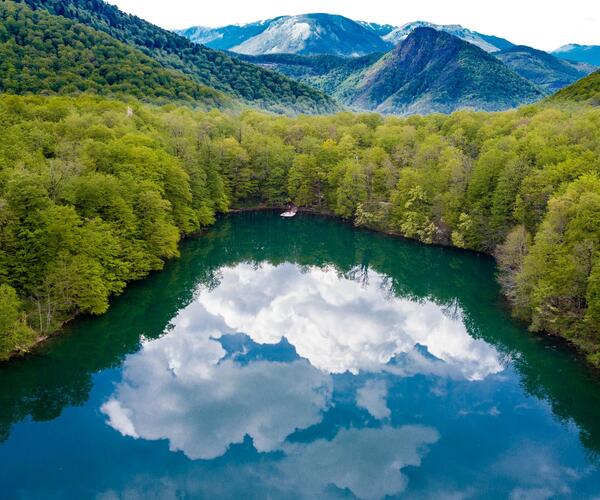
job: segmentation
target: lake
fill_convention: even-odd
[[[495,280],[494,260],[483,255],[424,245],[357,229],[334,220],[301,214],[289,220],[268,211],[225,216],[203,235],[182,243],[181,257],[113,300],[106,316],[74,320],[63,335],[43,345],[32,355],[0,366],[0,497],[9,499],[288,498],[592,498],[600,496],[600,378],[573,351],[557,340],[531,334],[509,315]]]

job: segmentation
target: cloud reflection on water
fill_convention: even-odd
[[[294,491],[302,491],[305,498],[318,498],[328,485],[333,485],[342,490],[347,489],[359,498],[374,499],[402,492],[406,488],[407,478],[400,472],[407,466],[419,466],[426,451],[425,447],[438,441],[439,435],[433,428],[417,425],[407,425],[397,428],[386,426],[380,428],[350,429],[343,429],[330,441],[320,439],[305,445],[286,446],[286,458],[281,462],[280,467],[286,477],[294,478]]]
[[[374,429],[341,428],[331,440],[319,439],[309,443],[290,443],[285,440],[294,432],[319,424],[332,403],[334,374],[349,372],[353,374],[387,372],[394,375],[434,374],[476,381],[503,370],[497,352],[483,341],[471,338],[460,317],[449,318],[438,305],[431,302],[419,303],[391,296],[385,288],[385,277],[371,272],[369,283],[364,286],[327,268],[241,264],[221,270],[219,284],[212,289],[200,288],[196,300],[174,318],[166,336],[145,343],[140,351],[125,361],[122,380],[111,398],[102,407],[110,425],[124,435],[151,440],[168,439],[170,450],[180,450],[191,459],[211,459],[225,454],[230,445],[251,437],[257,452],[285,452],[276,465],[284,476],[299,481],[294,489],[305,488],[309,497],[331,484],[362,497],[378,497],[403,491],[407,479],[399,472],[407,465],[419,465],[427,444],[438,441],[436,430],[423,426],[382,427]],[[257,345],[277,344],[285,338],[301,358],[290,362],[259,360],[241,362],[240,353],[228,353],[219,339],[241,331]],[[385,381],[371,380],[356,389],[356,404],[381,421],[390,418],[392,412],[386,403],[387,389]]]
[[[440,306],[432,302],[417,302],[390,296],[387,290],[385,276],[372,272],[367,286],[341,276],[332,269],[311,267],[305,269],[289,264],[275,266],[263,264],[257,268],[247,264],[221,269],[220,284],[212,290],[202,289],[196,302],[180,313],[184,316],[200,306],[213,315],[222,319],[230,329],[248,334],[254,342],[276,344],[284,337],[295,347],[297,354],[307,359],[313,366],[330,373],[391,370],[385,367],[396,355],[413,351],[417,344],[425,346],[430,354],[444,362],[446,374],[459,374],[470,380],[480,380],[503,369],[497,351],[485,342],[471,337],[461,319],[448,317]],[[420,371],[416,363],[422,359],[415,354],[412,358],[412,371]]]
[[[329,375],[316,369],[303,359],[288,363],[260,361],[242,365],[230,359],[223,359],[226,353],[219,342],[190,331],[180,331],[146,344],[140,353],[127,360],[122,381],[118,386],[116,394],[101,408],[109,418],[109,424],[123,434],[151,440],[168,439],[171,450],[181,450],[191,459],[210,459],[223,455],[232,443],[241,443],[246,435],[251,437],[257,450],[263,452],[277,450],[288,435],[298,428],[306,428],[321,421],[321,412],[328,404],[332,385]]]

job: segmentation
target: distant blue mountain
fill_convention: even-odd
[[[342,56],[360,56],[376,52],[391,50],[392,44],[382,39],[379,33],[388,32],[394,27],[363,23],[359,23],[342,16],[326,14],[307,14],[295,16],[286,16],[240,26],[229,26],[213,29],[195,27],[177,31],[181,35],[212,48],[230,50],[241,54],[254,55],[285,53],[301,54],[305,55],[330,54]]]
[[[377,34],[378,36],[383,37],[393,31],[397,27],[389,24],[380,24],[371,22],[359,21],[355,21],[362,26],[371,31]]]
[[[557,57],[574,61],[582,62],[594,65],[595,66],[600,66],[600,46],[590,45],[569,44],[561,47],[551,53]]]
[[[512,47],[514,44],[507,40],[496,36],[486,35],[470,30],[459,25],[438,25],[424,21],[415,21],[396,28],[382,38],[396,46],[404,40],[413,32],[419,28],[430,28],[450,34],[463,40],[479,47],[487,52],[492,53]]]
[[[591,64],[561,59],[543,51],[524,46],[513,46],[494,55],[521,76],[551,92],[554,92],[569,85],[598,69]]]
[[[219,28],[210,28],[198,26],[176,31],[179,34],[192,41],[215,49],[224,50],[229,50],[238,45],[255,36],[259,35],[267,29],[271,23],[276,22],[280,17],[243,25],[231,25]]]
[[[177,31],[177,33],[195,42],[216,49],[227,50],[248,55],[259,55],[283,53],[315,55],[362,56],[377,52],[389,51],[403,41],[417,28],[427,27],[446,32],[481,48],[487,52],[495,52],[507,49],[514,45],[508,40],[495,36],[481,34],[458,25],[437,25],[422,21],[418,21],[398,27],[388,24],[382,24],[351,20],[343,16],[327,14],[306,14],[294,16],[284,16],[243,25],[232,25],[219,28],[207,28],[199,26]]]

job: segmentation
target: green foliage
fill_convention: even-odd
[[[590,75],[559,91],[551,97],[551,101],[560,102],[589,102],[597,106],[600,105],[600,71],[596,71]]]
[[[13,288],[4,284],[0,284],[0,360],[7,359],[11,354],[20,350],[26,350],[36,338],[35,332],[28,327],[25,322],[25,317],[21,302]]]
[[[532,243],[531,236],[522,224],[514,228],[507,236],[505,241],[496,248],[495,255],[500,271],[498,279],[503,288],[505,295],[518,311],[528,308],[527,300],[523,302],[523,294],[517,288],[517,278],[521,277],[524,261],[529,252]]]
[[[207,126],[192,111],[182,114],[169,108],[158,111],[137,106],[133,110],[125,104],[91,97],[67,98],[21,98],[5,95],[0,98],[0,122],[2,126],[0,152],[0,283],[19,294],[18,305],[10,309],[26,312],[27,328],[23,316],[8,315],[15,334],[2,344],[3,356],[25,347],[36,338],[26,335],[32,326],[41,336],[52,332],[75,313],[101,314],[107,310],[109,295],[121,292],[128,281],[141,278],[150,271],[162,268],[164,260],[178,255],[178,242],[182,234],[189,234],[213,222],[217,211],[226,210],[229,200],[218,165],[202,164],[200,140]]]
[[[597,174],[588,174],[569,184],[564,193],[559,194],[550,201],[548,212],[541,225],[530,252],[524,259],[523,268],[517,279],[517,295],[522,305],[519,312],[530,321],[532,330],[566,334],[581,344],[598,345],[600,338],[600,324],[597,320],[599,307],[598,300],[597,266],[600,260],[600,178]]]
[[[97,97],[20,97],[0,96],[0,283],[17,291],[20,314],[26,313],[26,324],[43,336],[57,329],[64,320],[79,312],[98,314],[106,309],[110,295],[121,292],[127,282],[162,267],[165,260],[176,256],[179,238],[213,222],[217,214],[235,206],[281,206],[290,202],[322,213],[332,213],[361,225],[436,244],[450,245],[496,254],[500,269],[500,280],[515,311],[536,329],[564,335],[591,353],[599,351],[600,283],[600,110],[593,107],[570,108],[528,107],[512,112],[490,114],[469,112],[404,118],[344,113],[325,117],[303,116],[293,118],[248,111],[236,116],[216,111],[206,112],[172,106],[154,107],[129,102],[134,113],[128,113],[126,104]]]
[[[176,71],[164,69],[160,64],[141,52],[104,34],[59,16],[53,16],[42,10],[33,12],[23,5],[18,5],[11,2],[3,2],[0,6],[0,87],[4,92],[17,93],[74,93],[89,92],[101,94],[131,95],[141,99],[170,101],[177,100],[194,103],[208,108],[231,106],[231,99],[219,92],[195,82]]]
[[[223,52],[217,51],[194,43],[176,34],[160,28],[139,18],[121,12],[116,7],[101,0],[15,0],[39,11],[45,10],[56,16],[61,16],[106,34],[110,37],[141,51],[163,67],[185,75],[197,83],[206,86],[270,111],[284,113],[323,113],[335,111],[338,107],[335,102],[319,91],[290,79],[278,73],[264,69],[258,66],[240,61]]]

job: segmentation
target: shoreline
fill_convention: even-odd
[[[340,223],[350,225],[354,228],[363,230],[396,239],[401,239],[423,245],[432,246],[460,252],[467,252],[496,260],[494,256],[484,252],[436,243],[426,243],[414,238],[409,238],[396,232],[365,226],[356,226],[349,220],[336,215],[331,212],[321,211],[306,207],[297,207],[298,213],[306,214],[334,219]],[[528,330],[528,323],[513,316],[512,312],[513,308],[501,291],[500,297],[507,312],[512,319],[521,322],[529,335],[555,340],[558,340],[560,344],[569,349],[587,366],[600,374],[600,367],[588,359],[586,349],[562,335],[548,332],[533,332]],[[58,329],[35,340],[27,350],[20,350],[13,353],[6,359],[0,361],[0,366],[11,361],[25,358],[47,342],[61,335],[65,326],[82,315],[74,312],[69,318],[62,322]],[[277,212],[289,209],[289,205],[270,206],[266,205],[255,205],[257,206],[231,208],[225,213],[217,214],[217,219],[231,215],[243,213],[262,212]],[[183,236],[178,245],[188,239],[200,237],[215,224],[211,224],[193,233]],[[154,272],[161,272],[162,270],[154,271],[136,281],[141,281]],[[131,280],[128,284],[135,282]],[[171,260],[167,259],[165,263]]]

